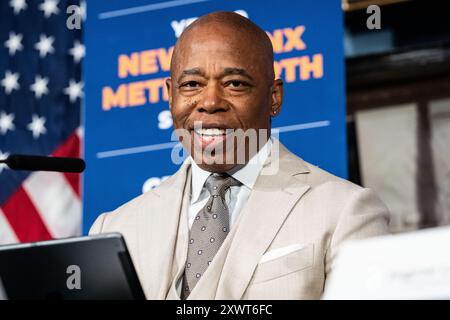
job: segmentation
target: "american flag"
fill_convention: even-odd
[[[81,62],[85,51],[81,39],[81,30],[67,28],[67,19],[71,16],[67,12],[68,6],[77,5],[79,17],[84,17],[85,5],[79,1],[60,0],[0,0],[0,158],[4,158],[13,153],[78,157],[80,153],[80,106],[83,95],[83,83],[81,79]],[[0,163],[0,244],[19,242],[27,242],[78,235],[81,231],[81,211],[79,175],[48,172],[39,172],[13,171]]]

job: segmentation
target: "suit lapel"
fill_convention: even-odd
[[[139,213],[139,219],[137,220],[139,261],[142,276],[144,290],[148,299],[165,299],[172,280],[173,267],[180,215],[182,207],[183,196],[189,187],[189,182],[187,178],[189,164],[186,160],[175,175],[168,179],[168,181],[153,191],[155,197],[147,198],[153,202],[143,206]]]
[[[310,187],[295,175],[309,172],[303,162],[294,156],[280,145],[280,153],[279,160],[273,160],[269,156],[269,161],[265,164],[265,168],[273,161],[279,161],[279,171],[273,175],[260,175],[257,180],[246,205],[240,214],[239,222],[236,227],[237,229],[232,240],[224,266],[217,290],[216,299],[241,299],[253,275],[255,269],[261,257],[270,245],[294,206]]]
[[[254,271],[261,257],[270,245],[294,206],[309,187],[299,175],[310,172],[303,161],[293,155],[280,144],[280,152],[278,162],[279,169],[275,175],[260,175],[257,180],[248,200],[232,230],[205,274],[194,289],[189,299],[241,299],[252,277]],[[190,191],[189,162],[185,161],[180,170],[163,185],[152,192],[159,198],[149,197],[152,202],[142,206],[138,221],[138,238],[139,266],[142,274],[143,286],[148,299],[180,298],[176,292],[176,279],[184,269],[188,233],[186,201]],[[270,156],[264,167],[274,164]],[[179,242],[177,251],[177,238]]]
[[[172,282],[168,293],[166,298],[171,300],[176,299],[180,299],[180,295],[177,291],[178,279],[183,275],[185,267],[185,263],[187,258],[188,244],[189,234],[189,229],[188,225],[189,223],[188,212],[190,203],[191,187],[191,177],[192,171],[188,170],[187,178],[186,179],[187,183],[185,188],[185,192],[182,200],[182,204],[180,212],[180,217],[179,226],[177,232],[177,241],[175,247],[175,258],[173,262],[172,275]]]

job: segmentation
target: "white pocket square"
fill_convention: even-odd
[[[293,252],[301,249],[305,247],[307,245],[303,244],[295,244],[291,245],[275,249],[265,253],[262,257],[258,264],[261,264],[270,261],[289,254]]]

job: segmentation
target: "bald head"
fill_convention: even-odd
[[[206,37],[214,37],[218,41],[222,41],[235,44],[236,50],[236,54],[244,54],[249,50],[256,52],[258,59],[254,62],[259,64],[258,68],[266,69],[265,73],[269,81],[273,81],[274,77],[273,63],[274,59],[273,52],[273,48],[270,40],[265,31],[248,19],[239,14],[232,12],[219,11],[202,16],[195,21],[186,28],[179,38],[175,46],[171,62],[171,73],[174,73],[179,57],[185,54],[194,41],[201,41]]]

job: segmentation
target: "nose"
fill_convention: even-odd
[[[223,98],[220,86],[212,83],[205,87],[203,91],[202,96],[200,103],[199,102],[197,106],[199,112],[214,113],[219,112],[223,112],[227,110],[227,105]]]

